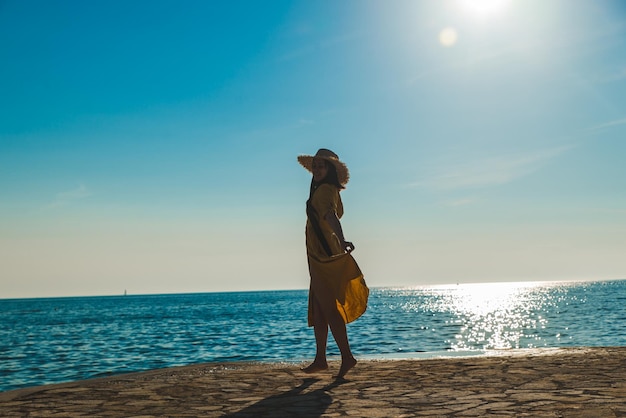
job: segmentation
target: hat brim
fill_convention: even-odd
[[[314,158],[323,159],[330,162],[335,166],[339,183],[344,187],[348,182],[350,177],[349,175],[349,171],[345,163],[337,159],[320,156],[305,155],[301,155],[297,157],[298,162],[308,171],[312,173],[312,166]]]

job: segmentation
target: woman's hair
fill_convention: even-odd
[[[340,190],[345,189],[345,186],[341,185],[338,179],[337,171],[335,165],[330,162],[324,159],[327,169],[327,173],[325,177],[319,183],[311,182],[317,186],[325,183],[330,184],[336,186]]]

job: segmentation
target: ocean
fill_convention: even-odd
[[[315,350],[313,331],[306,324],[307,290],[246,292],[25,299],[0,299],[0,391],[32,386],[189,364],[226,361],[299,362],[312,360]],[[590,282],[543,282],[468,284],[406,288],[372,288],[367,312],[359,319],[347,326],[353,352],[357,358],[416,358],[487,354],[492,350],[585,346],[626,346],[626,280]],[[329,344],[329,358],[339,357],[333,340]]]

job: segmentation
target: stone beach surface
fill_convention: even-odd
[[[27,388],[0,393],[0,416],[15,417],[308,417],[615,417],[626,417],[626,347],[537,349],[493,352],[486,356],[450,358],[386,360],[360,360],[344,379],[337,380],[331,375],[338,371],[340,362],[330,362],[329,370],[313,375],[302,374],[299,364],[219,363],[203,364],[150,371],[75,382]]]

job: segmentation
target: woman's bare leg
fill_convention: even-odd
[[[355,366],[357,362],[351,351],[348,338],[346,325],[339,312],[335,308],[332,312],[328,321],[331,331],[340,351],[342,358],[342,364],[339,372],[337,376],[339,378],[343,378],[348,371]]]
[[[316,341],[316,355],[312,364],[301,370],[307,373],[313,373],[325,370],[328,368],[326,356],[326,352],[328,336],[328,331],[329,325],[317,301],[314,301],[315,306],[314,310],[313,321],[314,333]]]
[[[328,368],[326,353],[329,326],[340,352],[342,359],[342,364],[337,377],[342,379],[349,370],[355,366],[357,362],[351,351],[348,338],[346,325],[342,317],[336,307],[326,309],[326,316],[323,311],[317,300],[314,300],[315,308],[313,318],[314,333],[316,340],[316,357],[312,364],[301,370],[307,373],[313,373],[325,370]]]

